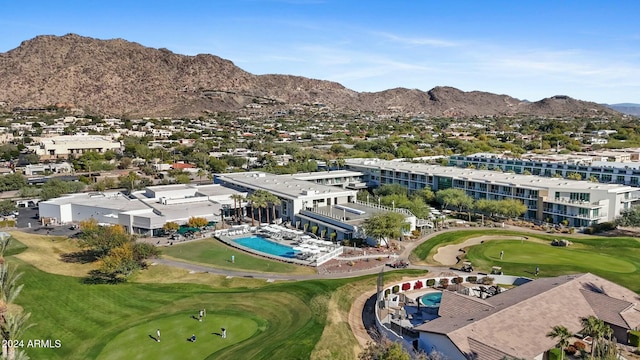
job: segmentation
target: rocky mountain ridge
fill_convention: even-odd
[[[103,40],[69,34],[64,36],[41,36],[25,41],[18,47],[0,55],[0,103],[11,108],[38,107],[59,104],[81,108],[90,113],[106,115],[191,117],[209,112],[236,111],[256,103],[284,108],[298,104],[321,104],[335,111],[351,111],[380,113],[398,112],[417,115],[466,117],[471,116],[495,116],[525,114],[544,116],[616,116],[617,112],[598,104],[577,100],[564,96],[555,96],[536,102],[527,102],[508,96],[478,91],[466,92],[450,87],[436,87],[426,92],[414,89],[397,88],[374,93],[353,91],[335,82],[313,79],[290,75],[254,75],[217,56],[205,54],[190,56],[176,54],[166,49],[154,49],[121,39]]]

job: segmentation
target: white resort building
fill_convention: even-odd
[[[181,185],[152,186],[128,195],[117,192],[94,192],[68,195],[58,198],[39,202],[39,215],[41,220],[57,224],[64,224],[82,221],[93,218],[101,224],[117,224],[122,225],[131,233],[141,234],[149,236],[156,235],[166,222],[176,222],[183,225],[192,217],[201,217],[211,221],[220,220],[224,210],[233,206],[233,201],[229,197],[234,194],[247,194],[219,185]]]
[[[493,200],[516,199],[521,201],[529,208],[524,215],[525,219],[551,222],[556,224],[566,220],[569,226],[583,227],[612,220],[619,216],[622,210],[630,208],[633,202],[639,201],[640,189],[634,187],[616,184],[608,184],[507,173],[500,172],[396,161],[388,161],[376,159],[347,159],[346,164],[350,170],[362,172],[364,180],[371,188],[386,184],[399,184],[412,191],[429,188],[435,191],[450,188],[464,189],[472,198]]]

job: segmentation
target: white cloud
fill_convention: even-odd
[[[420,46],[443,47],[455,47],[461,45],[457,43],[452,41],[434,38],[422,37],[405,37],[394,34],[381,32],[374,32],[373,34],[377,35],[385,39],[398,43],[402,44]]]

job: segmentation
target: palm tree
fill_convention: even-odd
[[[563,359],[564,355],[564,350],[569,344],[569,339],[572,335],[565,326],[559,325],[555,325],[552,329],[546,336],[551,338],[558,339],[557,345],[561,351],[561,360]]]
[[[252,201],[252,207],[257,207],[258,209],[258,221],[261,222],[262,220],[262,209],[264,208],[266,209],[268,205],[266,199],[258,194],[256,195],[255,193],[253,194],[257,196]],[[267,217],[268,219],[268,215],[267,213]]]
[[[251,210],[251,214],[252,226],[256,225],[255,224],[254,211],[254,203],[256,199],[256,198],[253,193],[252,195],[248,195],[246,199],[249,201],[250,206]]]
[[[16,314],[8,313],[5,318],[4,323],[0,326],[0,331],[2,335],[3,341],[2,351],[4,359],[14,360],[18,358],[25,359],[24,354],[16,353],[16,348],[12,346],[14,340],[21,339],[24,332],[36,324],[28,324],[31,313],[20,313]]]
[[[272,213],[272,218],[275,222],[276,216],[276,203],[279,202],[280,202],[280,198],[270,193],[269,194],[265,196],[268,203],[271,207]]]
[[[12,236],[3,236],[1,237],[0,238],[0,265],[5,263],[4,262],[4,255],[12,240]],[[5,233],[4,233],[2,234],[7,234]]]
[[[592,338],[591,351],[591,359],[593,359],[596,353],[598,344],[601,338],[605,336],[605,334],[609,334],[611,330],[603,321],[592,315],[581,319],[581,323],[583,327],[583,333],[587,334]],[[606,329],[609,328],[609,330]]]
[[[202,177],[203,177],[208,173],[205,170],[200,168],[200,169],[197,170],[197,176],[198,176],[200,181],[199,181],[201,185],[202,183]]]
[[[229,197],[234,200],[234,218],[236,223],[238,223],[238,210],[242,205],[242,201],[246,198],[241,194],[234,194]]]
[[[17,282],[23,274],[21,273],[17,273],[15,268],[10,268],[6,263],[0,264],[0,324],[4,324],[8,309],[8,304],[12,303],[21,291],[24,285],[22,284],[18,285]]]

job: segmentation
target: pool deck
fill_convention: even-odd
[[[258,250],[241,245],[233,240],[254,236],[258,236],[262,237],[266,240],[293,248],[305,241],[299,237],[290,239],[282,237],[267,237],[259,233],[257,229],[247,230],[238,230],[230,232],[222,232],[213,235],[215,238],[232,247],[257,255],[280,261],[299,265],[317,267],[318,265],[317,260],[331,251],[337,250],[341,246],[336,245],[328,246],[319,246],[320,252],[316,255],[312,255],[305,259],[283,257],[259,251]],[[316,241],[312,239],[311,241]]]

